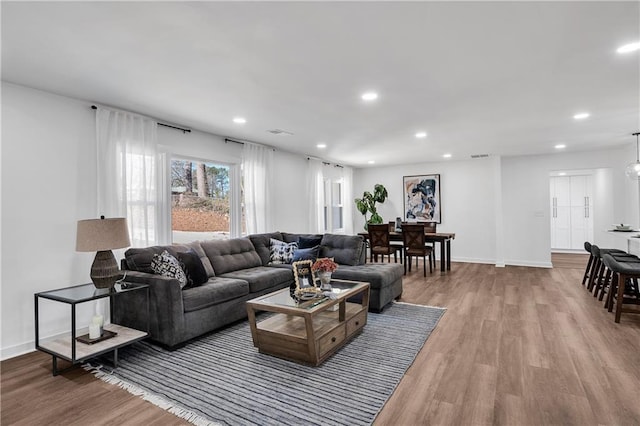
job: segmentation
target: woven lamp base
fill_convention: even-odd
[[[91,268],[90,276],[96,288],[111,288],[119,278],[120,274],[116,260],[111,250],[97,252]]]

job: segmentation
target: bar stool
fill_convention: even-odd
[[[621,250],[617,249],[600,249],[596,244],[591,244],[591,254],[593,255],[594,259],[591,270],[589,274],[589,279],[587,287],[587,291],[593,291],[595,285],[600,282],[604,278],[605,274],[605,266],[602,260],[602,255],[606,253],[607,254],[613,254],[626,255],[627,253]]]
[[[604,265],[606,271],[603,280],[597,280],[594,289],[593,296],[598,298],[599,301],[602,301],[605,293],[609,294],[608,291],[611,287],[613,273],[609,268]],[[626,253],[617,253],[609,253],[614,259],[620,262],[633,263],[640,264],[640,258],[634,255]]]
[[[582,285],[585,286],[585,284],[590,277],[590,270],[595,260],[595,258],[591,250],[592,244],[587,241],[585,242],[584,243],[584,248],[589,254],[589,258],[584,274],[582,281]]]
[[[640,314],[640,310],[634,309],[624,308],[623,304],[631,304],[640,305],[640,292],[637,279],[640,278],[640,262],[635,262],[619,261],[610,254],[603,254],[603,262],[614,274],[607,301],[608,309],[611,313],[615,298],[615,322],[619,323],[622,312]]]

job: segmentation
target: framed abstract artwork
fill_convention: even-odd
[[[403,176],[404,216],[404,221],[432,222],[441,223],[441,211],[440,194],[441,190],[439,173],[430,175],[408,176]]]

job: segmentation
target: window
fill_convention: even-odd
[[[236,219],[234,213],[240,211],[239,203],[234,196],[232,189],[235,183],[235,172],[236,166],[215,163],[211,161],[173,158],[171,162],[171,221],[172,239],[174,243],[182,243],[191,242],[195,240],[226,239],[236,235],[235,228]]]
[[[325,232],[336,233],[344,233],[344,215],[343,200],[344,202],[343,180],[341,179],[325,179],[324,184],[324,197],[325,203],[323,211]]]

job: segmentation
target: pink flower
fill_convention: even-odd
[[[331,258],[318,258],[312,266],[312,270],[315,272],[333,272],[338,268],[338,264]]]

